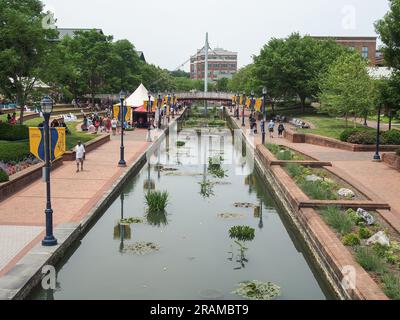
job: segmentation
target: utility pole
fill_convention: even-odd
[[[209,71],[208,64],[208,51],[209,47],[208,36],[208,32],[206,33],[205,50],[205,71],[204,82],[205,86],[204,88],[205,98],[208,92],[208,69]],[[206,116],[208,114],[207,105],[207,100],[205,100],[205,112]]]

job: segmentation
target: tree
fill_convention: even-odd
[[[385,61],[388,66],[398,69],[400,69],[400,0],[389,0],[390,5],[390,9],[388,13],[380,20],[375,23],[375,27],[376,31],[379,35],[384,45],[381,50],[384,54]]]
[[[375,93],[375,89],[373,81],[370,77],[367,70],[368,62],[356,53],[351,54],[345,54],[340,56],[335,63],[331,65],[326,74],[322,77],[320,86],[321,92],[319,96],[321,103],[321,110],[335,116],[344,116],[346,119],[346,126],[349,115],[360,116],[366,118],[374,108]]]
[[[242,68],[234,75],[232,79],[228,84],[228,89],[231,91],[236,92],[241,94],[244,90],[246,93],[250,93],[253,90],[255,90],[256,84],[255,86],[256,80],[254,73],[254,64],[250,64]]]
[[[318,93],[319,89],[319,76],[324,73],[336,58],[346,50],[332,41],[319,41],[308,36],[301,37],[299,34],[295,33],[284,39],[273,39],[261,50],[260,55],[254,58],[255,64],[254,71],[258,88],[267,87],[271,97],[278,97],[295,94],[301,100],[302,111],[304,111],[306,99],[315,97]]]
[[[38,0],[0,0],[0,90],[4,92],[7,97],[11,99],[15,99],[20,107],[20,122],[23,124],[24,106],[38,79],[39,70],[50,44],[48,40],[54,38],[56,34],[55,30],[48,29],[44,29],[42,23],[45,15],[42,11],[42,3]]]
[[[229,83],[229,79],[227,78],[222,78],[218,80],[217,79],[216,86],[216,90],[220,92],[227,92],[228,90]]]

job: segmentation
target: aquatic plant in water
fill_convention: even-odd
[[[254,240],[255,236],[255,229],[248,226],[234,226],[229,230],[230,238],[235,239],[237,239],[239,241],[250,241]]]
[[[208,198],[215,195],[213,190],[214,184],[213,182],[209,180],[205,180],[205,181],[200,182],[201,189],[200,194],[201,194],[203,198]]]
[[[250,300],[271,300],[281,295],[281,288],[275,284],[268,282],[263,282],[255,280],[253,281],[249,281],[240,283],[238,289],[231,293],[241,296]]]
[[[150,213],[160,212],[164,212],[168,204],[168,201],[169,195],[167,191],[162,192],[158,191],[150,191],[152,192],[148,192],[145,196],[146,203],[148,208],[146,210]]]
[[[143,218],[139,217],[131,217],[127,218],[121,219],[119,223],[122,225],[139,224],[143,223],[145,222]]]
[[[160,250],[160,246],[152,242],[136,242],[134,243],[125,245],[122,250],[123,253],[128,253],[128,252],[139,255],[144,255],[159,251]]]
[[[210,157],[209,160],[208,170],[214,177],[219,178],[223,178],[227,176],[226,173],[226,172],[222,167],[221,165],[224,160],[223,157],[217,156],[219,157]]]

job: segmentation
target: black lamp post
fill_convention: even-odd
[[[172,117],[174,120],[175,116],[175,107],[176,109],[175,102],[175,92],[172,97],[172,107],[173,105],[172,113]]]
[[[150,121],[151,115],[151,109],[152,105],[151,96],[149,93],[148,98],[149,98],[147,108],[147,119],[148,129],[147,138],[147,142],[152,142],[151,133],[151,119]]]
[[[161,113],[162,101],[162,97],[160,92],[158,95],[157,109],[158,115],[158,123],[157,125],[158,129],[161,129]]]
[[[124,128],[125,124],[124,113],[124,102],[126,98],[126,93],[122,90],[120,93],[120,106],[121,126],[121,137],[120,156],[120,160],[118,166],[121,167],[126,167],[126,162],[124,159]]]
[[[376,152],[373,159],[375,161],[381,161],[380,152],[380,129],[381,111],[382,105],[383,104],[379,103],[378,112],[377,133],[376,140]]]
[[[168,96],[167,105],[168,110],[167,111],[167,115],[168,125],[170,122],[170,118],[171,106],[170,108],[171,104],[171,95],[169,92]]]
[[[390,109],[388,114],[389,118],[389,131],[392,130],[392,126],[393,114],[392,109]]]
[[[254,116],[254,98],[255,94],[253,89],[251,92],[251,101],[250,105],[251,115]]]
[[[50,133],[49,122],[50,118],[53,108],[53,102],[50,98],[46,96],[41,102],[41,110],[43,114],[44,119],[45,151],[45,169],[46,191],[47,198],[45,214],[46,218],[46,235],[42,242],[42,245],[48,247],[57,245],[57,240],[53,234],[53,211],[51,205],[51,196],[50,173],[51,169],[50,160]]]
[[[240,105],[239,107],[240,103],[240,97],[239,93],[237,93],[236,98],[236,114],[237,120],[240,120]]]
[[[266,104],[267,88],[265,87],[263,87],[262,91],[263,97],[262,114],[261,130],[262,132],[262,143],[264,146],[265,142],[266,134],[265,128],[266,116]]]
[[[242,127],[245,127],[245,112],[246,98],[246,94],[247,93],[243,92],[242,101],[243,106],[242,121]]]

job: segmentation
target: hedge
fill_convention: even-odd
[[[364,128],[355,128],[353,129],[345,129],[340,136],[340,140],[354,144],[372,145],[376,143],[376,130]],[[396,130],[391,130],[389,131],[381,132],[380,143],[384,145],[400,145],[400,131]]]
[[[5,162],[5,163],[14,161],[17,162],[25,159],[30,153],[29,147],[29,143],[27,141],[25,142],[12,142],[0,141],[0,161]]]
[[[12,125],[5,123],[0,123],[0,140],[10,141],[14,141],[25,140],[29,139],[29,129],[27,126],[21,125]]]
[[[0,183],[1,183],[9,181],[9,177],[7,173],[4,170],[0,169]]]

